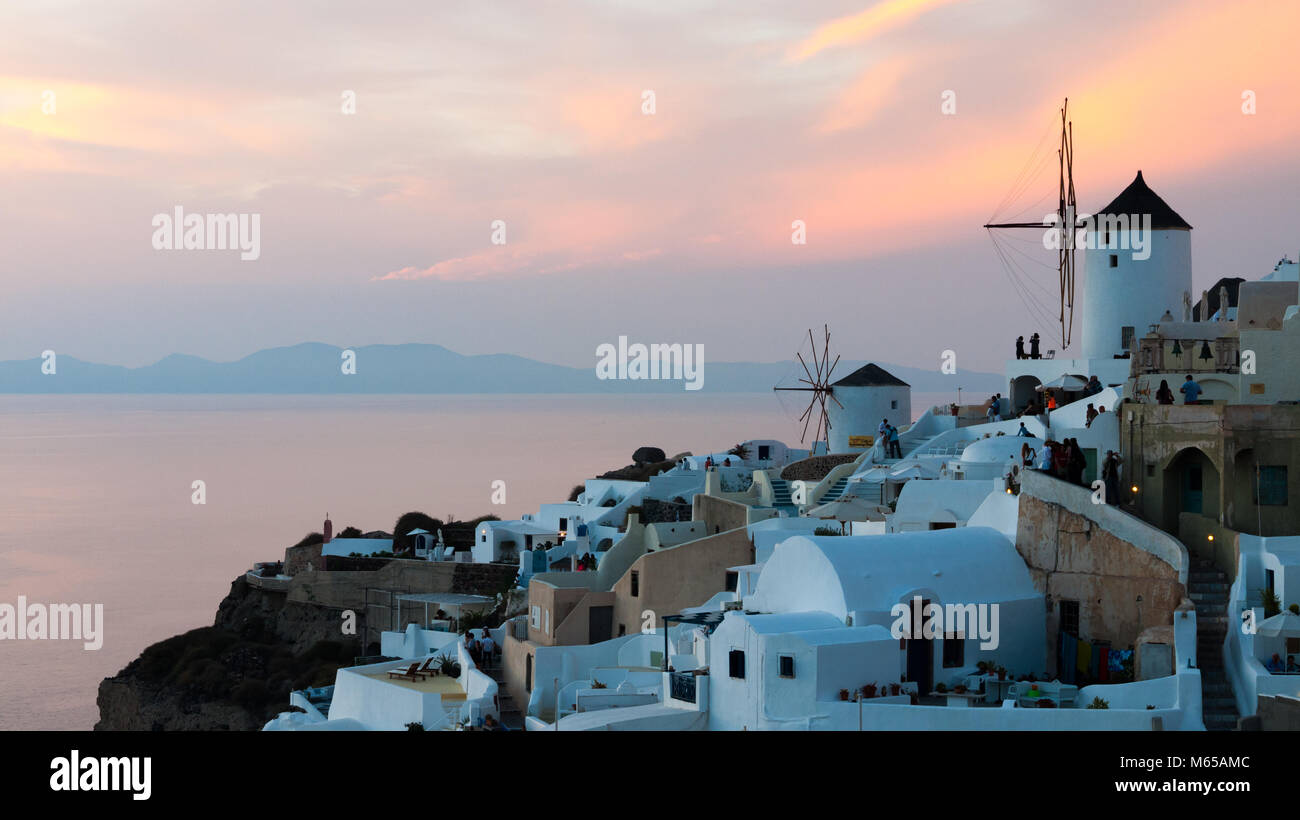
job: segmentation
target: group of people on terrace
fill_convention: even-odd
[[[1294,655],[1288,655],[1285,664],[1278,653],[1274,653],[1269,661],[1265,665],[1266,669],[1273,674],[1300,674],[1300,667],[1297,663]]]
[[[1188,374],[1179,390],[1184,396],[1184,404],[1196,404],[1203,390],[1202,386],[1194,380],[1193,376]],[[1171,405],[1175,403],[1175,398],[1167,380],[1162,379],[1156,394],[1157,403],[1163,405]]]

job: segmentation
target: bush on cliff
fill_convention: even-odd
[[[202,627],[165,640],[149,647],[121,673],[156,685],[176,687],[197,700],[234,703],[258,715],[269,715],[287,705],[289,690],[332,684],[336,669],[349,664],[361,651],[357,641],[322,640],[296,656],[288,645],[247,639],[228,630],[215,627]]]

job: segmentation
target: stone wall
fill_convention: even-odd
[[[1258,699],[1258,706],[1257,713],[1259,720],[1260,728],[1265,731],[1300,731],[1300,699],[1283,695],[1274,696],[1260,695]]]
[[[297,546],[286,548],[285,553],[283,573],[287,575],[295,575],[302,571],[305,571],[309,563],[316,569],[321,569],[323,543],[316,543],[303,546]]]
[[[644,612],[653,612],[656,627],[663,627],[662,616],[680,613],[683,608],[698,606],[726,588],[726,568],[754,563],[753,545],[743,527],[647,554],[638,558],[614,585],[614,636],[641,632]],[[632,595],[632,573],[637,573],[637,596]]]
[[[1016,547],[1028,565],[1033,582],[1052,607],[1047,614],[1047,654],[1049,671],[1055,672],[1061,600],[1071,600],[1079,603],[1079,637],[1084,640],[1107,640],[1116,649],[1130,648],[1145,629],[1172,624],[1172,614],[1185,595],[1186,567],[1177,567],[1157,555],[1149,543],[1143,548],[1116,536],[1082,512],[1032,495],[1022,484]],[[1056,481],[1035,473],[1030,474],[1044,481]],[[1166,535],[1149,527],[1145,528],[1162,537]],[[1070,488],[1088,496],[1087,489]]]
[[[749,507],[743,504],[721,498],[710,496],[701,493],[694,496],[691,520],[707,522],[709,532],[714,534],[747,526],[748,521]]]

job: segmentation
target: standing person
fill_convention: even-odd
[[[1038,359],[1041,357],[1039,348],[1040,342],[1039,334],[1035,333],[1031,334],[1030,343],[1030,359]]]
[[[1016,355],[1017,360],[1022,360],[1026,358],[1023,335],[1017,337],[1015,345]]]
[[[1049,436],[1045,440],[1037,455],[1037,469],[1043,472],[1051,473],[1054,462],[1054,456],[1056,444]]]
[[[1023,443],[1021,450],[1021,466],[1025,469],[1031,469],[1035,467],[1035,450],[1027,443]]]
[[[1067,439],[1063,442],[1052,447],[1052,475],[1057,478],[1064,480],[1069,480],[1069,461],[1070,449],[1068,445],[1070,439]]]
[[[1086,395],[1095,395],[1101,392],[1104,388],[1095,374],[1090,377],[1090,378],[1086,386]]]
[[[706,458],[705,467],[706,471],[711,469],[714,465],[711,455]]]
[[[1098,412],[1092,403],[1088,403],[1087,406],[1085,427],[1089,427],[1098,414]]]
[[[887,418],[882,418],[881,422],[878,426],[878,432],[879,436],[882,441],[887,441],[888,437],[889,423]]]
[[[1115,451],[1108,449],[1103,466],[1102,477],[1105,487],[1105,499],[1107,504],[1114,505],[1119,504],[1119,474],[1121,459]]]
[[[1047,393],[1047,408],[1049,411],[1057,409],[1058,405],[1054,391],[1048,390]]]
[[[1180,391],[1185,395],[1184,404],[1188,405],[1196,403],[1202,391],[1202,387],[1198,383],[1194,381],[1192,375],[1187,375],[1184,384],[1180,387]]]
[[[1083,475],[1087,466],[1086,458],[1076,439],[1072,438],[1069,442],[1070,449],[1068,463],[1069,479],[1073,484],[1083,485]]]
[[[891,457],[902,459],[902,456],[899,432],[895,426],[890,425],[888,433]]]
[[[1172,405],[1174,402],[1174,396],[1167,380],[1162,379],[1160,386],[1156,393],[1156,399],[1159,405]]]
[[[482,638],[480,642],[480,653],[482,657],[482,667],[487,668],[492,664],[495,650],[495,643],[491,636],[485,627],[482,631]]]
[[[465,644],[466,650],[476,665],[480,665],[479,652],[479,647],[472,631],[468,630],[465,634]]]
[[[994,420],[999,422],[1003,420],[1004,401],[999,392],[994,397],[994,402],[993,406],[995,411]]]

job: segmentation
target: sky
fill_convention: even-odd
[[[1039,219],[1056,206],[1055,150],[1062,99],[1069,96],[1080,210],[1105,205],[1142,169],[1147,182],[1193,225],[1194,282],[1200,290],[1223,276],[1259,277],[1300,248],[1294,224],[1300,211],[1300,76],[1294,60],[1300,5],[1293,2],[1047,2],[1036,0],[625,1],[334,2],[226,2],[7,0],[0,8],[0,360],[38,357],[44,351],[135,367],[177,352],[230,361],[263,348],[314,340],[343,346],[431,341],[467,354],[509,352],[570,366],[594,365],[596,347],[626,334],[632,341],[704,344],[708,361],[773,361],[791,358],[812,326],[830,325],[834,353],[937,369],[943,349],[957,350],[959,367],[999,371],[1018,334],[1058,335],[1006,274],[983,225],[990,217]],[[260,256],[247,262],[229,250],[155,250],[153,218],[181,206],[186,213],[251,213],[260,217]],[[1016,237],[1041,297],[1055,291],[1055,258],[1028,233]],[[791,242],[796,219],[805,225],[806,244]]]

